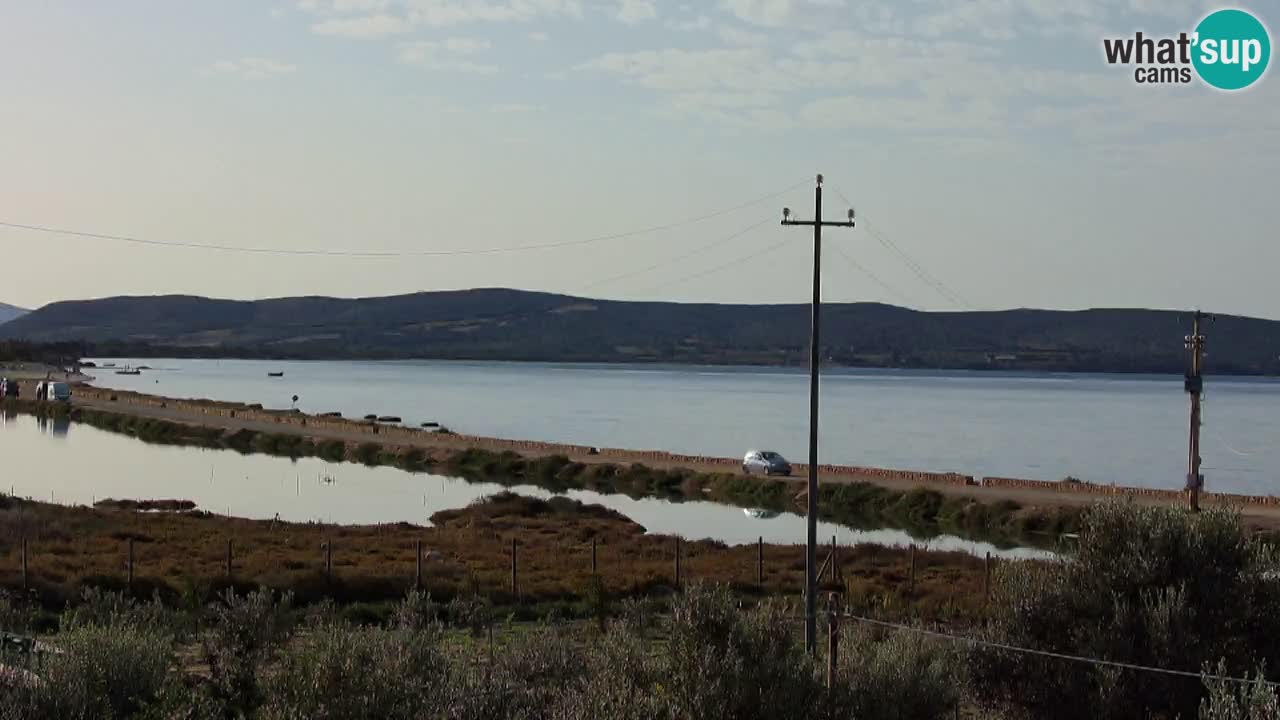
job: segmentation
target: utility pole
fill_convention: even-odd
[[[1213,318],[1197,310],[1194,314],[1191,334],[1184,337],[1185,346],[1189,352],[1189,363],[1185,378],[1184,387],[1190,398],[1190,412],[1188,456],[1186,483],[1190,509],[1194,512],[1200,511],[1200,494],[1203,488],[1204,477],[1200,472],[1201,458],[1200,454],[1201,396],[1203,389],[1203,356],[1205,337],[1201,332],[1201,320]]]
[[[820,173],[816,178],[814,219],[810,221],[792,220],[790,208],[784,208],[782,226],[812,226],[814,230],[813,270],[811,316],[809,443],[808,452],[807,515],[805,617],[805,642],[807,651],[811,654],[816,653],[816,558],[818,499],[818,447],[821,282],[821,239],[823,227],[853,227],[854,211],[850,208],[847,221],[830,222],[822,220],[822,193],[823,177]]]

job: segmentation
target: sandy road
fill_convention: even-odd
[[[77,405],[102,410],[232,431],[245,429],[266,433],[289,433],[317,440],[340,440],[348,443],[381,442],[399,447],[413,447],[428,452],[435,450],[452,451],[475,448],[497,452],[513,450],[501,439],[446,434],[418,433],[409,438],[381,439],[366,433],[330,427],[304,427],[245,418],[201,414],[174,407],[161,407],[133,402],[123,395],[116,402],[82,397],[73,398]],[[925,487],[950,496],[968,497],[987,503],[1011,500],[1023,506],[1044,507],[1080,507],[1102,501],[1106,496],[1038,489],[970,486],[869,476],[822,474],[819,480],[824,483],[843,483],[864,482],[899,491]],[[722,464],[661,460],[638,452],[630,457],[625,454],[596,455],[553,448],[542,450],[515,449],[527,458],[563,453],[576,462],[629,464],[633,462],[661,468],[682,468],[711,473],[733,472],[733,467]],[[1241,510],[1249,525],[1280,530],[1280,507],[1246,505]],[[1167,504],[1168,500],[1135,495],[1134,501],[1143,504]],[[798,493],[803,491],[802,478],[793,476]]]

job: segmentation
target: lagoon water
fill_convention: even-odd
[[[356,418],[369,413],[401,416],[408,425],[433,420],[463,433],[603,446],[736,456],[753,447],[774,449],[795,460],[804,460],[807,446],[807,376],[804,370],[726,367],[419,361],[371,362],[109,359],[116,364],[153,366],[138,376],[122,376],[105,367],[91,370],[97,385],[181,397],[262,403],[266,407],[289,408],[296,394],[299,408],[313,412],[339,411]],[[1184,485],[1188,410],[1180,376],[1159,376],[832,369],[823,372],[820,457],[826,462],[1054,480],[1072,476],[1095,482],[1179,489]],[[1211,377],[1206,380],[1203,466],[1208,489],[1269,495],[1280,492],[1280,379]]]
[[[64,504],[90,505],[100,499],[189,499],[206,511],[262,519],[278,516],[285,521],[365,524],[403,522],[428,525],[434,512],[461,507],[507,488],[497,485],[350,463],[332,463],[316,458],[291,459],[264,455],[244,455],[231,451],[155,445],[81,424],[10,414],[0,416],[0,450],[3,492]],[[711,539],[731,544],[750,544],[761,538],[770,543],[801,544],[805,537],[805,518],[788,512],[761,518],[737,508],[709,502],[673,502],[573,490],[568,497],[617,510],[654,533],[679,535],[691,540]],[[998,549],[989,544],[942,535],[923,542],[898,529],[858,530],[820,522],[818,536],[825,541],[834,536],[843,545],[869,543],[902,547],[910,543],[931,548],[1010,557],[1045,557],[1047,553],[1030,549]],[[552,493],[530,485],[509,489],[524,495],[548,498]]]

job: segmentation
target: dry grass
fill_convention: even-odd
[[[78,596],[83,586],[125,587],[128,543],[133,540],[135,593],[147,596],[155,592],[174,604],[204,602],[229,584],[291,590],[304,603],[328,597],[340,602],[375,602],[396,599],[414,584],[416,542],[423,543],[423,587],[440,600],[476,593],[499,605],[585,602],[592,596],[591,543],[595,538],[600,579],[606,596],[667,595],[674,589],[674,537],[645,535],[640,526],[611,511],[561,498],[545,501],[502,494],[469,508],[438,513],[431,528],[410,525],[340,526],[251,520],[200,513],[139,512],[59,506],[0,496],[0,588],[21,589],[20,550],[23,537],[28,546],[28,582],[46,606],[55,607]],[[841,547],[838,582],[828,582],[825,589],[846,591],[855,607],[874,605],[879,609],[940,619],[982,612],[983,560],[959,553],[918,552],[915,588],[908,591],[908,552],[877,546]],[[802,546],[764,546],[763,586],[756,586],[756,546],[729,547],[714,541],[682,542],[681,579],[727,583],[743,594],[799,595],[803,585],[804,563]],[[518,598],[510,594],[511,540],[517,540]],[[325,542],[333,542],[333,578],[325,577]],[[233,575],[225,577],[227,541],[232,540]]]

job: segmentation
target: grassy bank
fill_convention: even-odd
[[[328,599],[355,608],[354,613],[386,613],[390,603],[417,584],[443,602],[468,597],[528,618],[553,612],[570,617],[589,615],[599,603],[629,597],[666,598],[682,585],[699,580],[723,584],[746,597],[793,596],[803,587],[804,555],[801,546],[738,547],[710,541],[680,542],[680,582],[676,582],[676,539],[646,534],[641,526],[612,511],[561,497],[544,500],[504,493],[462,509],[437,512],[431,528],[410,525],[340,526],[233,518],[199,511],[141,512],[107,501],[96,508],[60,506],[0,495],[0,587],[31,594],[41,606],[56,608],[77,598],[85,586],[126,591],[143,598],[158,595],[166,605],[195,607],[211,600],[227,588],[288,590],[304,605]],[[962,553],[916,552],[915,584],[910,582],[911,560],[907,551],[874,546],[842,547],[823,583],[867,606],[887,606],[937,617],[969,616],[981,611],[984,561]],[[512,588],[512,542],[517,551],[516,588]],[[421,575],[416,561],[419,543],[422,551]],[[226,565],[229,542],[232,565],[229,576]],[[128,573],[132,546],[132,585]],[[25,584],[22,557],[26,553]]]
[[[347,461],[371,465],[391,465],[415,472],[432,472],[511,486],[529,484],[557,491],[580,489],[678,501],[707,500],[743,507],[803,513],[803,482],[729,473],[706,473],[683,469],[658,469],[641,464],[579,463],[562,456],[527,458],[515,452],[495,452],[481,449],[425,451],[370,442],[351,444],[336,440],[319,441],[293,433],[264,433],[243,429],[234,432],[83,407],[8,400],[6,410],[71,420],[154,443],[231,449],[243,453],[257,452],[293,458],[315,456],[334,462]],[[928,488],[897,491],[866,483],[826,484],[820,488],[819,518],[859,529],[899,527],[923,539],[946,533],[1010,545],[1055,547],[1061,534],[1077,529],[1080,511],[1073,508],[1023,507],[1012,501],[985,503],[970,498],[950,496]]]

